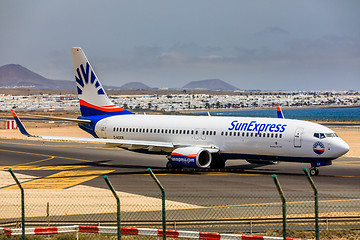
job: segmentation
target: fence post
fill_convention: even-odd
[[[282,204],[283,218],[283,239],[286,240],[287,233],[286,232],[287,227],[286,212],[286,200],[284,194],[282,190],[279,182],[277,178],[276,174],[273,174],[272,176],[275,184],[279,193],[280,196],[282,200]]]
[[[151,168],[148,168],[147,170],[150,174],[151,176],[154,180],[160,189],[162,193],[162,220],[163,236],[163,240],[166,240],[166,216],[165,199],[165,191],[163,187],[157,178],[152,171]]]
[[[21,192],[21,203],[22,225],[21,223],[22,229],[22,239],[25,240],[25,211],[24,194],[24,190],[14,173],[10,167],[8,170],[14,179],[19,188],[20,188]]]
[[[303,169],[314,191],[315,209],[315,228],[316,240],[319,240],[319,225],[318,208],[318,192],[317,188],[312,179],[309,173],[306,168],[305,166]]]
[[[107,176],[108,175],[104,175],[103,177],[113,194],[116,199],[117,203],[117,239],[120,240],[121,240],[121,226],[120,209],[120,200],[116,192]]]

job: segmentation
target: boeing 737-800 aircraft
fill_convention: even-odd
[[[77,122],[80,128],[94,136],[94,138],[79,138],[48,136],[35,136],[28,133],[15,113],[12,111],[22,133],[28,136],[49,139],[105,143],[110,146],[125,148],[129,150],[146,153],[164,154],[168,156],[167,168],[180,168],[184,167],[195,168],[224,168],[226,159],[244,159],[250,162],[263,163],[280,161],[310,163],[311,165],[310,173],[316,176],[319,172],[317,167],[331,165],[333,160],[348,152],[349,146],[330,129],[322,125],[310,122],[283,118],[282,114],[277,118],[227,117],[204,116],[138,115],[113,104],[106,94],[99,80],[81,48],[73,47],[72,52],[78,96],[80,103],[81,116],[76,119],[57,118],[52,116],[47,118],[66,120]]]

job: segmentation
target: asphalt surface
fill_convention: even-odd
[[[0,142],[0,164],[4,171],[10,167],[16,172],[41,178],[68,170],[81,170],[83,175],[88,171],[92,175],[100,174],[95,177],[81,179],[73,184],[82,184],[102,188],[108,188],[101,176],[105,173],[109,176],[114,186],[122,191],[132,193],[143,194],[159,191],[147,171],[148,167],[152,169],[166,189],[170,192],[195,193],[208,193],[223,194],[236,192],[258,194],[266,196],[267,192],[277,192],[271,175],[276,174],[284,190],[290,193],[298,193],[302,191],[312,191],[303,172],[303,167],[309,168],[308,164],[282,162],[277,165],[262,165],[250,164],[243,160],[228,160],[225,169],[220,171],[198,170],[169,171],[165,167],[167,160],[165,156],[136,153],[116,148],[103,148],[102,145],[64,142],[51,142],[16,140],[2,140]],[[332,194],[360,193],[360,158],[353,158],[343,157],[334,161],[332,166],[321,167],[319,176],[313,178],[321,193]],[[63,186],[57,188],[68,188],[74,185],[70,184]]]
[[[94,189],[109,189],[102,176],[106,173],[117,191],[158,198],[160,197],[160,191],[148,172],[148,168],[152,169],[166,190],[166,199],[182,204],[188,204],[193,207],[179,208],[167,211],[167,221],[182,221],[212,219],[222,220],[244,218],[257,218],[266,216],[275,217],[281,217],[281,201],[274,183],[272,175],[276,174],[287,199],[288,215],[295,216],[300,213],[304,216],[313,216],[313,191],[303,171],[304,166],[308,168],[308,164],[294,163],[284,163],[262,166],[248,163],[244,160],[229,160],[223,170],[206,170],[193,169],[178,171],[170,171],[165,168],[167,160],[165,156],[140,154],[120,149],[105,148],[101,145],[64,142],[49,142],[25,140],[10,140],[0,139],[0,169],[6,171],[11,167],[17,176],[23,174],[36,178],[23,180],[23,188],[52,189],[69,189],[81,185],[90,186]],[[334,214],[340,216],[358,213],[360,204],[360,158],[353,158],[343,157],[333,162],[332,166],[321,167],[319,176],[313,177],[319,192],[320,213],[330,217]],[[88,214],[87,210],[83,213],[71,213],[59,204],[61,215],[51,215],[51,221],[75,221],[83,223],[91,220],[97,222],[116,219],[113,205],[96,214]],[[207,224],[197,225],[192,223],[185,226],[177,226],[181,229],[201,231],[236,231],[249,232],[249,224]],[[135,204],[136,210],[121,212],[122,221],[152,221],[161,218],[161,210],[149,210]],[[281,221],[275,224],[257,225],[253,224],[253,230],[281,229]],[[45,206],[41,206],[39,217],[33,217],[28,219],[45,222],[49,219],[43,216]],[[17,189],[16,184],[2,185],[1,189]],[[0,222],[7,222],[16,221],[10,218],[3,218]],[[161,227],[160,221],[148,226],[155,227]],[[94,208],[106,207],[106,205],[99,206],[97,201]],[[346,228],[352,228],[351,223],[347,223]],[[76,209],[75,205],[71,205],[71,210]],[[312,228],[311,224],[302,228]],[[88,199],[90,206],[93,199]],[[64,206],[68,204],[64,199]],[[294,225],[301,228],[301,224]]]

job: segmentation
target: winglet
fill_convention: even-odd
[[[277,118],[281,118],[284,119],[284,114],[283,116],[282,110],[280,106],[281,105],[276,105],[277,111]]]
[[[23,125],[21,121],[13,109],[11,109],[11,112],[19,128],[20,132],[24,135],[29,137],[33,137],[33,135],[29,134],[26,129],[24,125]]]

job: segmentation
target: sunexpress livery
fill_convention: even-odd
[[[316,167],[330,165],[333,160],[348,152],[349,146],[330,129],[319,124],[305,121],[286,119],[283,116],[280,108],[278,108],[278,118],[226,117],[204,116],[138,115],[113,104],[106,94],[99,80],[81,48],[75,47],[72,52],[77,90],[80,103],[81,116],[76,119],[57,118],[52,116],[46,118],[66,120],[77,122],[80,128],[91,134],[95,138],[79,138],[48,136],[35,136],[28,133],[16,114],[12,111],[22,133],[28,136],[41,138],[104,143],[111,147],[119,147],[138,152],[158,154],[165,154],[168,158],[167,168],[180,168],[184,167],[197,168],[225,168],[225,161],[229,159],[244,159],[251,163],[255,162],[267,164],[282,161],[311,163],[310,173],[317,176],[318,172]]]

